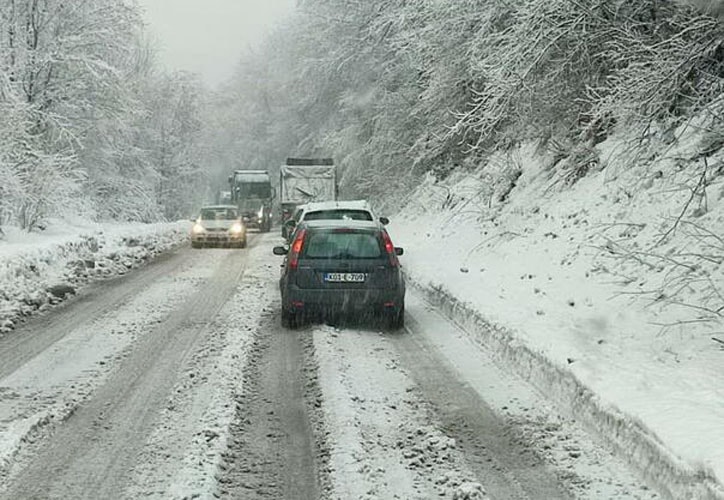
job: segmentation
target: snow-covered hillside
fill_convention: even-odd
[[[724,182],[721,151],[708,157],[701,154],[702,137],[694,127],[680,127],[673,142],[660,135],[640,157],[629,157],[624,136],[610,138],[597,147],[599,163],[590,165],[587,174],[570,187],[561,181],[553,159],[530,144],[498,157],[475,171],[456,171],[444,181],[431,177],[414,193],[392,226],[394,242],[406,248],[404,260],[408,276],[432,298],[448,304],[448,311],[496,355],[607,438],[652,479],[677,497],[721,495],[724,478],[724,338],[722,317],[724,276]],[[489,176],[494,166],[520,174]]]

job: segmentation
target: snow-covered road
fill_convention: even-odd
[[[126,276],[88,287],[66,305],[29,321],[0,339],[0,498],[370,498],[658,498],[634,473],[569,418],[563,416],[525,382],[497,366],[484,351],[412,291],[408,296],[408,329],[398,333],[381,332],[365,325],[312,325],[293,332],[279,327],[278,260],[269,251],[279,238],[274,233],[250,235],[248,250],[193,250],[183,247]]]

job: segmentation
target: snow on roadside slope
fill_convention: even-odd
[[[142,224],[96,224],[85,222],[73,224],[55,219],[42,233],[26,233],[13,228],[4,228],[5,235],[0,241],[0,334],[12,329],[19,320],[38,311],[44,311],[87,282],[97,279],[124,274],[130,269],[183,242],[188,238],[189,223],[184,221],[168,223]]]
[[[531,146],[516,152],[523,173],[505,203],[490,207],[487,199],[477,196],[488,191],[483,171],[457,173],[441,183],[430,179],[418,190],[390,228],[395,243],[407,249],[402,261],[411,280],[431,292],[453,297],[497,331],[499,357],[506,362],[524,362],[511,358],[519,347],[531,353],[526,362],[536,358],[549,364],[561,377],[570,376],[593,394],[591,404],[604,411],[599,418],[623,418],[631,429],[641,428],[660,451],[660,456],[629,456],[666,490],[704,497],[723,497],[724,474],[724,353],[710,338],[713,331],[721,331],[722,323],[699,323],[692,307],[675,307],[670,300],[653,301],[665,280],[678,270],[664,259],[686,259],[686,252],[708,254],[716,250],[706,238],[678,229],[669,241],[657,244],[692,193],[684,187],[692,170],[707,167],[696,154],[697,136],[680,130],[681,139],[673,147],[653,151],[650,159],[633,167],[621,163],[622,139],[610,139],[598,146],[606,169],[590,173],[569,189],[557,190],[553,171]],[[706,209],[688,213],[715,234],[724,234],[724,212],[722,178],[713,167],[708,181]],[[709,305],[710,290],[701,285],[684,289],[688,303]],[[705,268],[714,283],[721,285],[724,271],[716,259]],[[551,381],[532,380],[542,390],[553,390]],[[665,256],[652,264],[645,257],[654,250]],[[692,281],[706,277],[692,265]],[[709,165],[721,164],[721,158],[708,158]],[[583,401],[562,401],[573,408]],[[628,444],[620,441],[616,445],[625,452]],[[611,257],[628,252],[629,259]]]

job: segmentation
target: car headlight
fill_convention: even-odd
[[[243,232],[243,228],[242,224],[238,223],[234,223],[231,227],[229,231],[232,233],[237,234]]]
[[[205,233],[205,229],[201,224],[197,223],[193,226],[192,231],[195,234]]]

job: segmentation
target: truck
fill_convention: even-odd
[[[236,205],[247,227],[257,228],[262,232],[270,231],[272,223],[272,209],[275,192],[272,186],[269,171],[265,170],[235,170],[229,179],[231,198],[231,203]]]
[[[279,182],[282,234],[285,238],[286,221],[292,218],[297,207],[310,202],[333,201],[337,199],[338,191],[336,168],[332,158],[287,158],[285,163],[280,168],[280,184]]]

